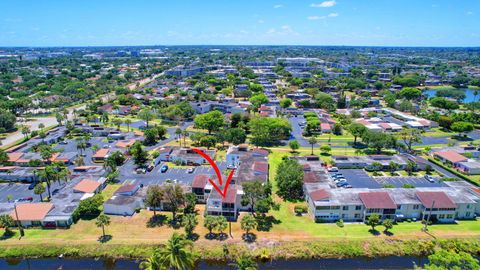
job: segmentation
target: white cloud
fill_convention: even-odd
[[[475,13],[471,11],[469,11],[465,14],[469,15],[473,15]]]
[[[330,0],[332,1],[324,1],[320,3],[317,4],[313,3],[312,2],[311,7],[318,8],[325,8],[332,7],[336,5],[336,1],[334,0]]]
[[[309,20],[322,20],[330,17],[330,18],[334,17],[338,17],[340,15],[337,13],[331,13],[326,16],[310,16],[306,18]]]
[[[278,9],[278,8],[282,8],[285,7],[281,4],[277,4],[276,6],[275,4],[273,8]]]
[[[264,20],[259,20],[257,21],[259,24],[263,24],[264,22]]]

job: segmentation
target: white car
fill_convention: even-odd
[[[425,179],[430,182],[433,183],[435,182],[435,180],[432,176],[428,175],[425,175]]]
[[[328,167],[328,172],[338,172],[339,171],[337,167],[330,167],[329,169]]]

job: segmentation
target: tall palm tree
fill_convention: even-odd
[[[317,143],[317,139],[312,135],[308,140],[309,144],[311,144],[311,155],[313,155],[313,148],[316,143]]]
[[[111,225],[110,224],[110,217],[104,214],[102,214],[98,216],[96,220],[96,226],[102,228],[102,238],[105,239],[105,226]]]
[[[161,265],[167,269],[176,270],[188,270],[194,268],[195,259],[194,255],[191,250],[193,243],[177,233],[174,233],[168,241],[165,247],[158,251],[158,257]]]

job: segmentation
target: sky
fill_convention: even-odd
[[[80,0],[0,0],[0,46],[114,46],[137,45],[347,45],[370,46],[480,46],[480,0],[282,0]]]

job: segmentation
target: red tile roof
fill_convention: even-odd
[[[445,192],[416,192],[416,194],[419,199],[422,203],[424,207],[429,208],[431,208],[434,201],[434,207],[432,208],[456,208],[456,204],[451,200]]]
[[[442,152],[434,152],[433,154],[451,162],[452,163],[456,163],[469,160],[465,157],[466,156],[461,155],[456,152],[452,151],[446,151]]]
[[[387,192],[367,192],[363,193],[359,193],[359,196],[366,208],[371,209],[396,209],[397,207],[395,203],[391,198]]]
[[[100,149],[91,157],[96,158],[103,158],[108,154],[109,150],[110,149],[106,149],[102,148],[103,149]]]
[[[227,203],[236,203],[237,191],[237,189],[232,187],[230,187],[227,191],[225,198],[222,198],[222,202]]]
[[[306,183],[314,183],[319,182],[320,179],[319,178],[315,172],[307,172],[305,173],[304,174],[303,181]]]
[[[82,192],[87,193],[93,193],[99,188],[101,184],[99,182],[92,180],[89,179],[85,179],[81,181],[74,187],[74,191]]]
[[[266,162],[254,162],[253,166],[253,170],[257,172],[266,173],[268,173],[268,163]]]
[[[319,189],[321,190],[316,190],[310,193],[310,198],[311,196],[312,200],[317,201],[326,200],[330,198],[330,194],[324,189]]]
[[[138,187],[138,185],[132,184],[127,184],[125,185],[124,185],[118,188],[115,192],[115,194],[122,193],[131,192],[135,191]]]
[[[268,150],[261,148],[256,148],[252,150],[253,153],[262,155],[267,156],[268,156],[269,152]]]
[[[14,153],[9,153],[7,154],[9,159],[7,160],[10,162],[15,162],[20,159],[23,155],[23,153],[19,152],[12,152]]]
[[[25,203],[23,204],[18,204],[16,207],[19,221],[39,221],[43,220],[48,213],[49,212],[53,209],[54,205],[51,203]],[[11,215],[14,220],[17,220],[17,216],[15,212],[16,211],[12,211]]]
[[[321,123],[321,129],[324,130],[330,130],[331,129],[331,125],[327,123]]]
[[[209,176],[210,175],[202,174],[196,174],[192,183],[192,188],[204,188],[208,182]]]

